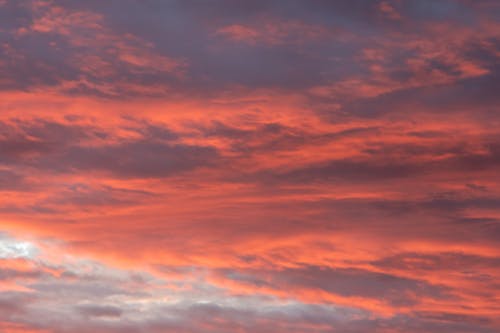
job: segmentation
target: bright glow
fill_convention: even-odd
[[[6,236],[2,235],[0,238],[0,258],[34,258],[37,253],[37,249],[32,243],[24,241],[20,241],[10,238]]]

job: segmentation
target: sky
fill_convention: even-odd
[[[494,333],[500,331],[500,45],[500,2],[493,0],[91,0],[0,0],[0,333]]]

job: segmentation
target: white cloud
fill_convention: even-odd
[[[32,243],[24,241],[19,241],[15,239],[11,238],[4,234],[0,234],[0,258],[34,258],[37,253],[37,249]]]

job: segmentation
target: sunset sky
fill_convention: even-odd
[[[0,0],[0,333],[500,333],[500,0]]]

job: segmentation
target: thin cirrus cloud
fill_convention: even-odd
[[[121,332],[469,332],[494,333],[500,328],[499,288],[500,148],[498,97],[500,7],[496,1],[212,1],[119,1],[3,0],[0,7],[0,331],[8,333]]]

